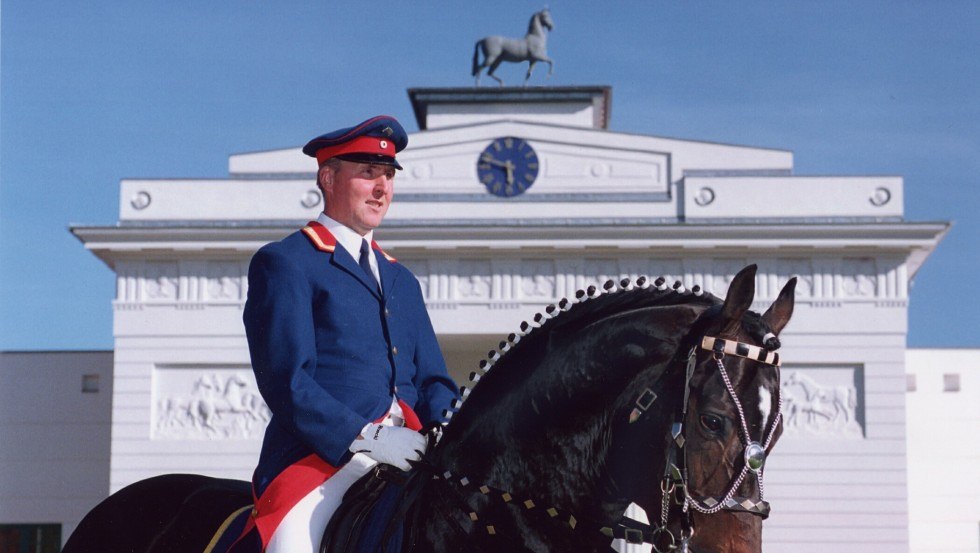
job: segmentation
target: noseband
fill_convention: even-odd
[[[665,472],[661,487],[663,495],[660,525],[652,534],[654,551],[665,552],[675,549],[675,539],[668,527],[668,516],[671,496],[682,511],[681,551],[685,551],[687,544],[694,531],[690,514],[692,510],[708,515],[724,510],[748,513],[767,518],[770,512],[770,505],[764,498],[763,472],[767,450],[771,444],[782,416],[782,399],[778,388],[776,413],[767,432],[757,442],[750,434],[744,409],[722,360],[727,355],[745,358],[776,368],[782,365],[778,353],[745,343],[708,336],[704,336],[699,346],[692,347],[687,357],[683,401],[671,427],[671,446],[668,451]],[[721,497],[695,497],[690,494],[686,454],[684,448],[686,441],[684,422],[686,418],[692,377],[696,366],[698,348],[710,352],[739,416],[741,441],[745,446],[743,452],[744,463],[741,471],[730,480],[726,493]],[[652,404],[656,397],[655,393],[648,389],[640,395],[630,416],[630,422],[635,422]],[[758,499],[735,496],[736,492],[750,472],[756,476],[759,490]]]

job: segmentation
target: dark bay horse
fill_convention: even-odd
[[[736,274],[724,301],[679,284],[627,280],[580,292],[577,299],[551,306],[494,350],[470,378],[477,381],[426,459],[429,467],[406,533],[405,552],[608,552],[613,537],[654,544],[656,551],[678,550],[705,553],[760,553],[761,525],[770,508],[763,496],[764,461],[782,432],[777,337],[793,314],[795,278],[790,280],[763,316],[748,310],[754,298],[755,265]],[[84,519],[66,545],[65,551],[203,551],[224,514],[248,504],[247,483],[171,475],[137,483],[108,498]],[[631,501],[646,510],[653,524],[646,527],[622,517]],[[121,507],[116,496],[127,498],[134,507]]]
[[[476,79],[476,85],[479,86],[480,72],[485,68],[489,67],[487,75],[496,80],[503,87],[503,80],[493,74],[502,62],[529,62],[524,83],[525,87],[538,60],[547,63],[549,67],[548,76],[553,72],[553,61],[547,56],[547,32],[553,29],[554,25],[549,10],[545,9],[533,14],[529,22],[527,33],[523,39],[510,38],[494,35],[488,36],[476,42],[474,49],[472,68],[472,74]],[[483,57],[482,64],[480,60],[481,52]]]

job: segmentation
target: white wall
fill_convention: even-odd
[[[109,488],[110,405],[112,394],[113,353],[109,351],[88,352],[0,352],[0,524],[55,523],[62,525],[62,540],[66,539],[85,513],[107,496]],[[82,393],[83,375],[98,375],[99,392]]]
[[[907,425],[910,537],[911,552],[976,553],[980,548],[978,533],[980,526],[980,349],[911,349],[906,351],[906,370],[915,388],[907,393]],[[944,391],[944,375],[959,375],[959,391]]]

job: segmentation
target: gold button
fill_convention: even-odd
[[[392,349],[393,354],[397,355],[398,351],[397,347],[395,345]]]
[[[251,512],[251,516],[255,518],[258,514],[258,510],[257,508],[253,508]]]

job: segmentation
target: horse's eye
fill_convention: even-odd
[[[702,426],[710,432],[715,433],[720,433],[724,427],[724,423],[722,418],[718,416],[710,414],[702,414],[700,417],[700,422]]]

